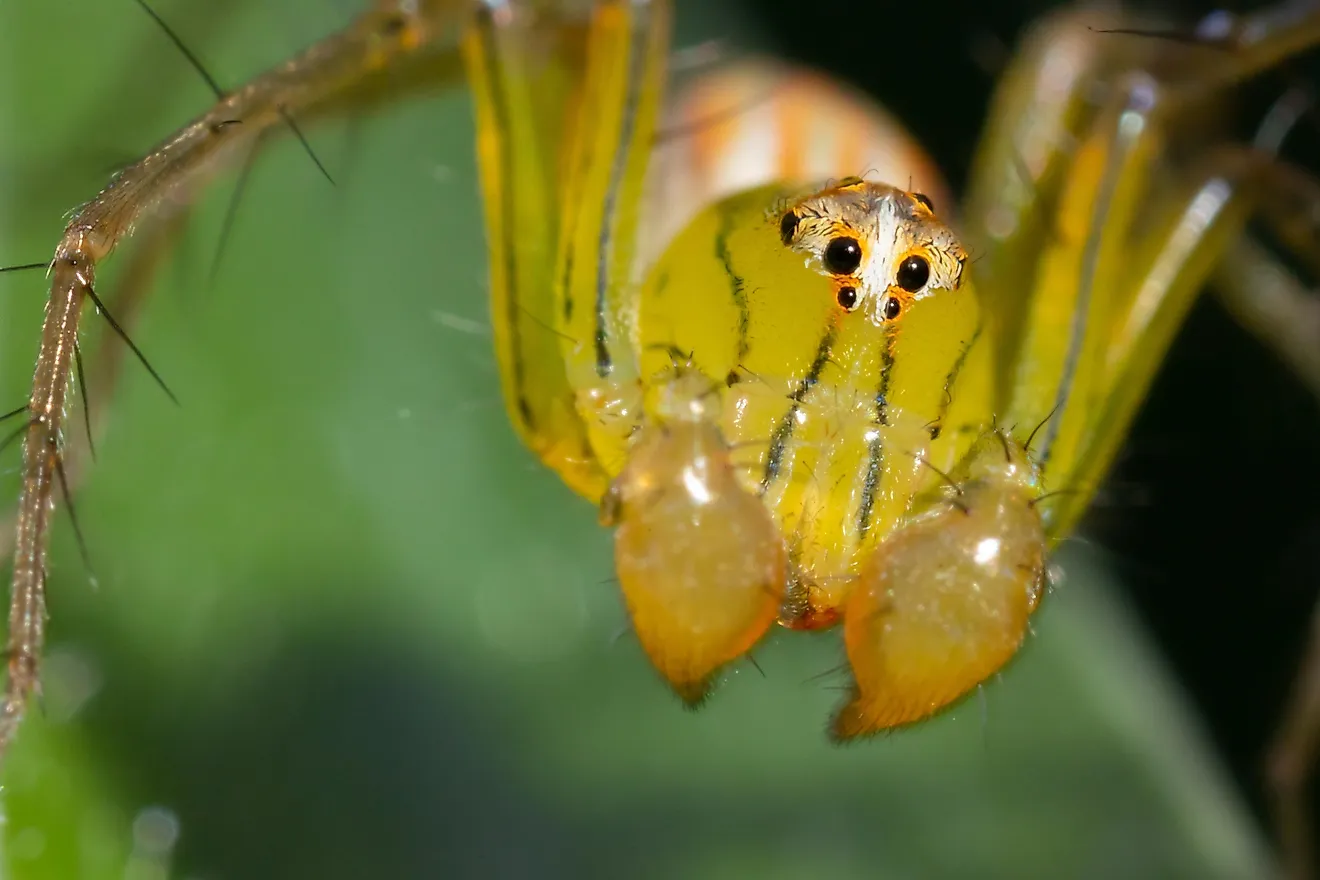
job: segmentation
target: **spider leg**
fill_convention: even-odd
[[[1292,880],[1307,880],[1315,876],[1314,819],[1307,806],[1309,784],[1317,764],[1317,750],[1320,746],[1320,603],[1313,614],[1306,652],[1299,665],[1299,671],[1284,715],[1271,745],[1267,761],[1267,777],[1274,800],[1277,828],[1288,874]]]
[[[1223,91],[1320,43],[1320,13],[1312,3],[1282,3],[1244,17],[1215,14],[1187,34],[1099,24],[1083,30],[1087,11],[1050,22],[1005,78],[973,177],[967,223],[979,259],[978,280],[995,300],[1003,329],[999,376],[1005,422],[1042,426],[1032,442],[1050,489],[1071,491],[1043,513],[1053,540],[1070,531],[1102,479],[1187,311],[1202,288],[1212,283],[1230,312],[1283,356],[1307,385],[1320,392],[1320,306],[1295,276],[1245,232],[1246,220],[1258,214],[1286,249],[1314,270],[1316,183],[1275,156],[1281,133],[1262,134],[1255,147],[1232,147],[1210,152],[1196,145],[1207,129],[1197,122]],[[1320,656],[1313,644],[1270,761],[1283,856],[1294,877],[1312,876],[1310,827],[1302,790],[1315,756],[1320,720]],[[1189,152],[1200,159],[1174,165],[1172,157]]]
[[[14,570],[11,591],[7,654],[8,676],[0,717],[0,756],[13,738],[33,692],[37,691],[45,624],[46,555],[61,468],[66,402],[83,307],[88,299],[96,301],[96,267],[143,222],[166,219],[190,200],[213,174],[260,133],[360,82],[365,77],[427,47],[455,39],[470,14],[470,4],[461,0],[378,0],[372,9],[338,33],[224,96],[209,110],[117,175],[96,197],[82,206],[69,221],[50,266],[51,288],[29,402],[21,474],[22,488],[16,516]]]
[[[1212,280],[1218,299],[1237,322],[1283,359],[1296,376],[1320,399],[1320,297],[1251,236],[1245,236],[1230,247],[1230,252],[1215,269]]]

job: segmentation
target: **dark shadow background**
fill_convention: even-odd
[[[1320,468],[1320,405],[1274,356],[1236,326],[1211,297],[1196,305],[1153,389],[1107,487],[1080,532],[1111,552],[1142,614],[1199,709],[1257,815],[1266,819],[1262,760],[1303,650],[1320,579]],[[1010,52],[1023,26],[1060,3],[960,0],[940,3],[887,3],[847,0],[816,6],[810,22],[793,0],[762,0],[754,5],[786,55],[849,79],[877,96],[913,129],[961,192],[994,81],[985,64]],[[1270,102],[1290,85],[1318,83],[1314,56],[1248,86],[1235,102],[1241,129],[1247,136]],[[1139,5],[1189,23],[1216,9],[1247,11],[1262,4],[1184,2]],[[1320,127],[1313,116],[1292,135],[1286,152],[1290,158],[1315,169]]]

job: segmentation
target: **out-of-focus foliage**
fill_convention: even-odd
[[[336,183],[330,186],[291,138],[278,139],[256,167],[213,286],[207,276],[234,174],[210,191],[134,333],[183,402],[177,409],[130,363],[78,508],[100,587],[90,588],[65,519],[57,533],[50,578],[51,651],[44,717],[32,717],[6,769],[4,859],[13,878],[143,877],[1134,877],[1242,878],[1265,872],[1264,846],[1220,776],[1176,692],[1108,588],[1094,554],[1065,553],[1066,579],[1035,623],[1039,633],[1016,664],[977,699],[930,725],[842,750],[826,745],[822,727],[841,683],[838,635],[777,636],[756,655],[765,677],[741,665],[704,711],[689,715],[661,688],[630,637],[609,574],[608,536],[582,504],[519,447],[502,414],[486,314],[482,236],[466,96],[452,89],[307,129]],[[97,190],[109,170],[136,155],[208,103],[207,88],[132,2],[2,3],[0,11],[0,263],[46,259],[67,210]],[[343,22],[348,4],[160,1],[157,5],[222,83],[234,84]],[[45,296],[40,272],[0,280],[0,410],[24,399]],[[710,33],[698,16],[686,32]],[[0,491],[16,498],[12,474]]]

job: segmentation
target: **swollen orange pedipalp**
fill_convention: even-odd
[[[694,371],[676,375],[661,388],[662,400],[655,417],[643,427],[630,450],[628,465],[616,481],[604,509],[617,528],[615,535],[616,571],[635,633],[653,664],[685,702],[695,705],[705,697],[713,672],[746,653],[774,622],[784,595],[786,556],[780,531],[761,500],[738,484],[725,442],[714,420],[719,398],[707,395],[707,381]]]
[[[839,740],[923,720],[969,692],[1004,666],[1018,652],[1043,589],[1046,539],[1035,505],[1035,471],[1023,450],[993,432],[982,439],[927,509],[895,532],[866,564],[844,610],[844,640],[854,679],[853,697],[833,718],[831,734]]]

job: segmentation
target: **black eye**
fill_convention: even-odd
[[[781,240],[786,247],[791,241],[799,223],[800,219],[796,213],[789,211],[782,216],[780,227]]]
[[[861,248],[856,239],[845,237],[840,237],[831,240],[824,250],[823,261],[826,270],[836,275],[849,275],[857,269],[861,261]]]
[[[935,209],[932,201],[925,193],[913,193],[913,197],[922,204],[929,210],[933,212]]]
[[[925,286],[929,278],[930,270],[929,263],[922,257],[913,255],[906,258],[899,267],[896,276],[896,281],[899,287],[909,292],[915,293]]]
[[[838,304],[843,308],[850,311],[856,306],[858,297],[854,287],[846,286],[839,289],[836,296]]]
[[[890,297],[885,302],[883,306],[883,317],[887,320],[895,320],[899,315],[902,308],[901,302],[896,297]]]

